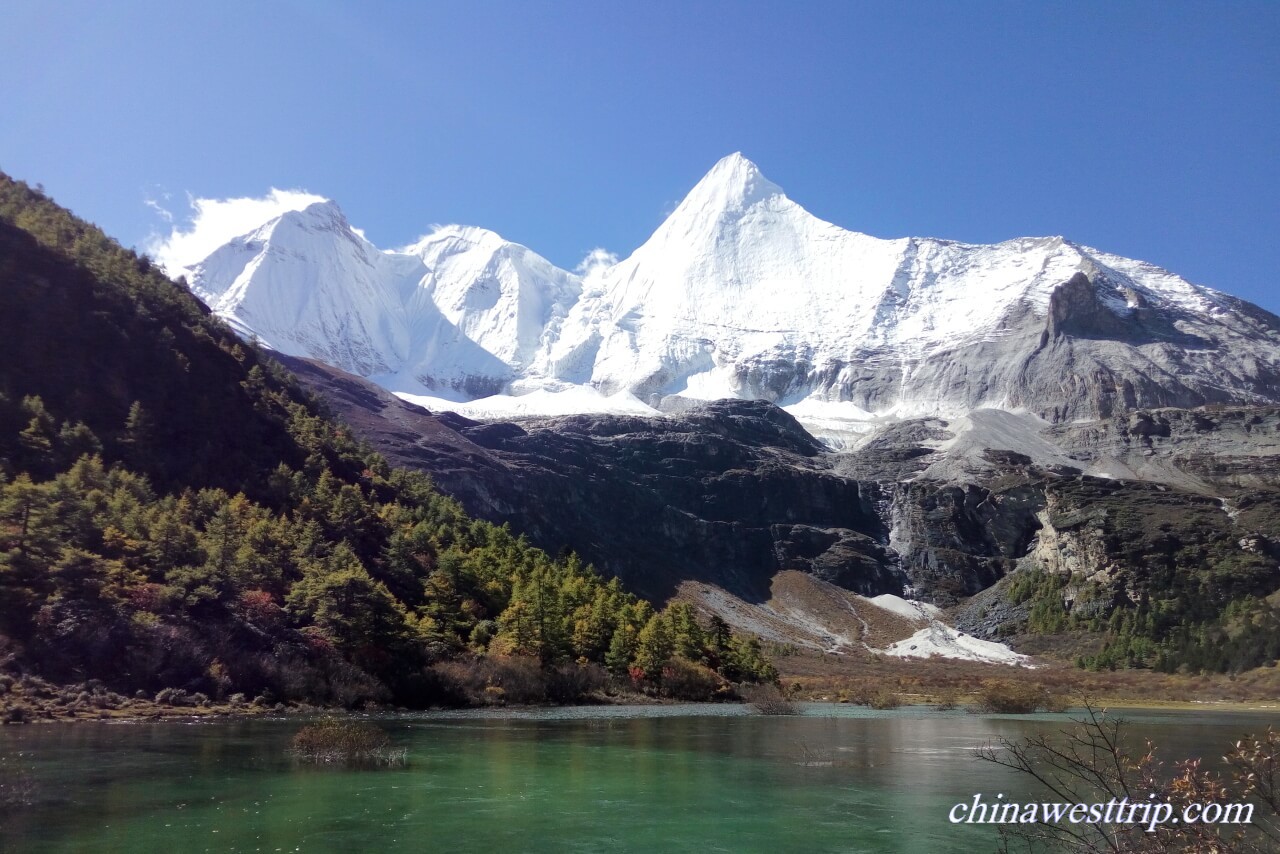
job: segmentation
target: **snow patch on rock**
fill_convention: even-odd
[[[406,401],[433,411],[451,411],[476,420],[496,420],[589,413],[601,413],[656,416],[663,415],[624,390],[608,397],[590,387],[569,386],[558,391],[539,389],[520,395],[494,395],[471,401],[458,401],[443,397],[396,392],[397,396]]]
[[[909,600],[893,594],[883,594],[869,598],[868,601],[875,606],[899,615],[916,620],[930,620],[936,618],[941,612],[939,608],[932,604],[914,600]]]
[[[973,637],[935,620],[907,639],[897,642],[883,650],[883,654],[894,657],[915,658],[926,658],[936,656],[944,658],[997,663],[1031,667],[1029,657],[1015,652],[1006,645]]]

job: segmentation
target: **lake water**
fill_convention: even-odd
[[[300,719],[120,724],[83,723],[0,728],[0,773],[30,782],[34,804],[0,807],[0,851],[329,852],[907,852],[994,851],[994,829],[948,823],[949,807],[978,793],[1026,794],[1024,781],[973,756],[978,747],[1000,736],[1014,738],[1071,725],[1067,715],[983,716],[916,708],[877,712],[858,707],[814,704],[800,717],[759,717],[740,706],[614,707],[379,716],[375,718],[409,754],[408,766],[387,771],[302,767],[285,754]],[[1230,713],[1125,713],[1135,737],[1154,740],[1165,759],[1220,756],[1230,741],[1275,722],[1277,715]]]

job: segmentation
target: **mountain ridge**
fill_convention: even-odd
[[[288,355],[318,358],[428,406],[480,417],[583,411],[680,409],[682,399],[759,398],[779,403],[835,444],[854,442],[883,418],[960,415],[984,407],[1027,412],[1051,422],[1096,418],[1139,407],[1274,402],[1280,398],[1280,318],[1234,297],[1189,282],[1155,265],[1094,250],[1061,237],[1019,238],[987,246],[916,237],[883,239],[837,227],[806,212],[738,152],[717,163],[646,242],[625,259],[578,274],[559,269],[531,250],[478,227],[442,226],[403,250],[377,251],[328,201],[283,216],[229,243],[189,270],[193,290],[236,327]]]

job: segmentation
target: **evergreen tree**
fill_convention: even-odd
[[[155,427],[151,416],[139,400],[135,400],[131,405],[125,422],[123,435],[121,441],[129,450],[128,458],[136,465],[145,465],[154,449],[153,443]]]
[[[643,674],[645,678],[655,683],[660,682],[663,668],[672,657],[675,647],[667,621],[661,614],[653,614],[638,634],[633,663]]]
[[[100,456],[103,450],[101,441],[82,420],[74,424],[63,422],[56,440],[58,468],[65,469],[83,456]]]
[[[637,633],[633,626],[628,623],[620,623],[614,631],[605,659],[605,665],[609,672],[617,678],[622,678],[626,677],[637,647]]]
[[[667,613],[671,628],[675,654],[694,663],[704,661],[706,657],[705,647],[706,643],[704,632],[698,623],[692,606],[685,602],[676,602],[668,607]]]
[[[37,396],[29,396],[23,400],[22,408],[28,419],[26,426],[18,435],[18,443],[21,455],[20,464],[25,470],[41,476],[47,476],[55,470],[54,443],[56,432],[55,421],[46,408],[41,398]]]
[[[312,623],[341,649],[356,654],[366,663],[373,661],[383,663],[388,652],[401,646],[409,637],[410,625],[405,611],[384,586],[373,580],[348,547],[340,545],[323,567],[315,567],[293,586],[287,600],[289,609],[299,623]]]

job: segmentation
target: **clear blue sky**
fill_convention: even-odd
[[[261,196],[271,187],[304,189],[333,198],[383,248],[406,243],[439,221],[483,225],[570,268],[596,245],[628,255],[717,158],[740,149],[802,206],[839,225],[884,237],[925,235],[985,243],[1022,235],[1061,234],[1095,247],[1156,262],[1193,280],[1280,309],[1280,3],[1077,2],[941,3],[773,2],[325,2],[110,3],[7,0],[0,27],[0,169],[28,180],[128,244],[140,245],[163,224],[143,200],[167,194],[178,213],[187,192],[199,197]]]

